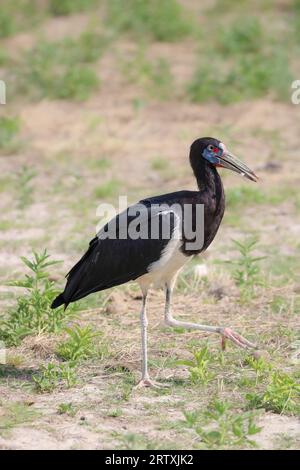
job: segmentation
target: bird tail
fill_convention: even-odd
[[[65,309],[67,308],[68,304],[65,300],[63,294],[64,293],[61,293],[55,298],[51,305],[51,308],[54,309],[55,309],[64,304],[65,304]]]

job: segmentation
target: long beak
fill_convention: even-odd
[[[257,182],[258,178],[253,171],[249,168],[235,156],[231,154],[226,150],[220,158],[220,166],[231,170],[238,173],[242,176],[247,178],[252,181]]]

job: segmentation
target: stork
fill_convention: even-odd
[[[180,327],[214,333],[221,335],[223,344],[227,338],[241,348],[255,348],[256,346],[228,327],[207,325],[176,320],[173,316],[171,309],[171,298],[177,274],[188,259],[206,250],[213,240],[219,228],[225,209],[225,199],[223,185],[217,167],[227,168],[253,181],[258,179],[254,172],[228,151],[224,144],[215,138],[205,137],[195,140],[191,145],[189,159],[198,187],[197,191],[183,190],[144,199],[119,214],[102,227],[96,237],[92,239],[86,252],[68,273],[65,289],[53,302],[50,307],[54,308],[74,302],[90,294],[135,280],[139,283],[142,293],[142,305],[140,317],[141,326],[142,376],[138,386],[160,386],[149,377],[147,350],[147,328],[148,324],[146,310],[147,295],[151,287],[164,287],[166,296],[164,318],[167,325],[173,327]]]

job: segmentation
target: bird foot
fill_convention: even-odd
[[[136,389],[144,387],[161,388],[166,388],[170,386],[167,384],[162,384],[158,382],[154,381],[153,381],[149,378],[145,378],[147,379],[141,379],[139,383],[133,388]]]
[[[222,350],[225,350],[226,344],[226,340],[228,339],[238,346],[244,349],[255,349],[258,347],[257,346],[249,341],[245,338],[240,335],[229,328],[220,328],[219,334],[220,333],[222,337],[221,344]]]

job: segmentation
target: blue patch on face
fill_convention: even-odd
[[[203,152],[203,154],[202,154],[204,158],[214,165],[219,164],[220,164],[220,158],[223,152],[220,148],[217,154],[212,149],[211,151],[206,147]]]

